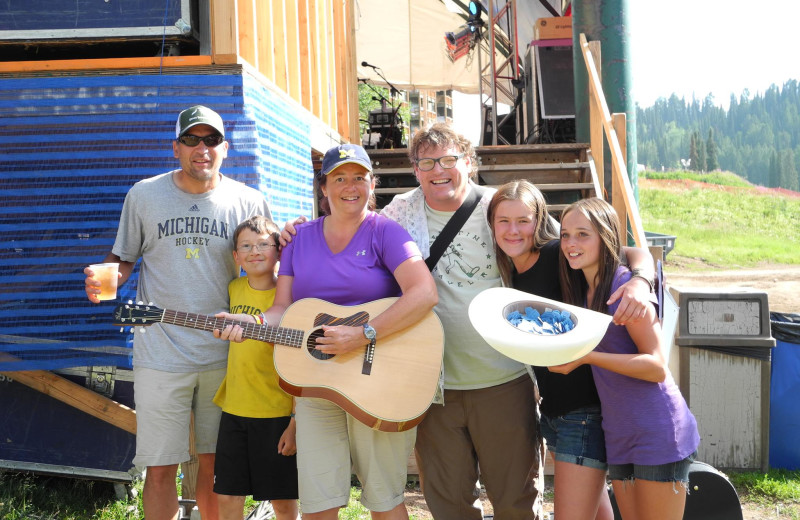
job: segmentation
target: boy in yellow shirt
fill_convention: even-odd
[[[240,343],[230,342],[227,373],[213,401],[222,408],[214,472],[214,492],[218,494],[220,520],[241,520],[246,496],[251,494],[256,501],[270,500],[277,520],[295,520],[298,516],[298,486],[296,460],[295,421],[293,411],[293,399],[280,388],[274,366],[272,344],[248,339]],[[247,274],[229,283],[230,312],[259,315],[272,306],[275,297],[276,267],[279,257],[278,227],[264,216],[253,216],[235,229],[233,259]]]

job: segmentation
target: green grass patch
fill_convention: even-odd
[[[740,502],[746,502],[755,504],[779,513],[781,518],[800,519],[800,471],[793,471],[778,469],[772,469],[768,473],[754,472],[736,472],[727,474],[739,494]]]
[[[795,198],[763,193],[751,188],[717,189],[713,187],[687,189],[683,191],[650,187],[640,190],[640,211],[643,224],[647,231],[677,236],[672,255],[698,259],[717,267],[752,267],[761,262],[788,264],[800,264],[800,198]]]
[[[5,520],[35,519],[40,520],[122,520],[143,518],[140,500],[127,498],[123,500],[117,499],[112,483],[59,477],[36,476],[30,474],[2,471],[0,475],[0,519]]]

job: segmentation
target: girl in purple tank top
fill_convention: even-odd
[[[565,374],[584,364],[591,366],[600,399],[609,472],[622,519],[682,519],[684,510],[689,468],[699,444],[697,425],[667,367],[654,299],[643,319],[623,325],[610,324],[603,341],[590,353],[577,361],[550,369]],[[602,199],[592,198],[575,202],[563,212],[561,220],[561,285],[565,301],[600,312],[614,314],[615,306],[606,303],[610,294],[635,275],[620,263],[620,223],[614,209]]]

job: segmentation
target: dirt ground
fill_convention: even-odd
[[[778,505],[768,506],[745,502],[742,505],[743,520],[788,520],[796,518],[796,511],[789,508]],[[418,486],[412,489],[407,488],[405,495],[405,500],[409,515],[417,520],[432,520],[433,518],[428,509],[421,492]],[[492,514],[492,510],[491,505],[483,493],[481,499],[483,505],[485,517]],[[547,513],[552,512],[553,508],[552,499],[546,498],[544,502],[544,509],[545,515],[543,520],[548,518]],[[552,497],[552,488],[548,485],[546,488],[547,496]]]
[[[672,258],[668,257],[664,268],[667,284],[679,288],[711,288],[735,291],[745,288],[767,293],[768,297],[769,310],[787,313],[800,313],[800,265],[786,265],[766,264],[753,268],[730,270],[713,270],[697,272],[688,270],[696,261],[679,257]]]

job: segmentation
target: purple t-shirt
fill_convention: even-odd
[[[669,372],[664,382],[654,383],[619,374],[596,366],[592,366],[596,387],[600,396],[608,464],[621,464],[659,465],[683,460],[697,449],[700,441],[696,421]],[[595,350],[601,352],[624,354],[638,353],[638,349],[625,327],[612,324]],[[631,278],[631,274],[627,267],[621,266],[617,271],[611,289],[612,293]],[[619,301],[609,307],[609,314],[613,314],[617,309]]]
[[[325,240],[323,232],[323,217],[298,226],[296,236],[281,252],[279,275],[293,276],[292,301],[310,297],[318,298],[340,305],[357,305],[382,298],[400,296],[402,291],[394,277],[394,270],[407,259],[421,255],[417,246],[406,230],[397,223],[370,211],[345,250],[336,254],[332,253]]]

